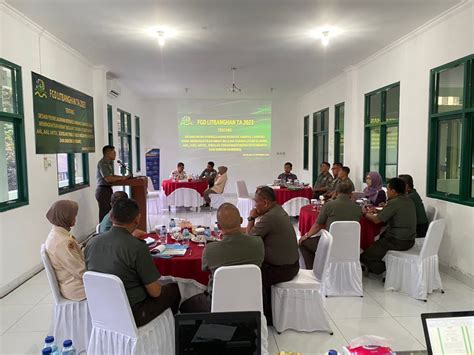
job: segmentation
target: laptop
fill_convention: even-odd
[[[428,354],[467,354],[471,355],[474,354],[474,311],[462,311],[458,312],[453,312],[431,313],[421,314],[422,321]]]
[[[179,314],[175,316],[175,355],[231,355],[235,354],[244,355],[261,355],[261,317],[260,312],[218,312],[216,313],[195,313]]]

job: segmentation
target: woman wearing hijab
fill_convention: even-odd
[[[59,200],[54,203],[47,212],[46,217],[51,224],[53,225],[45,243],[46,251],[55,272],[61,294],[67,299],[75,301],[79,301],[86,298],[82,277],[86,270],[84,255],[80,247],[77,243],[75,239],[70,233],[71,228],[75,225],[78,209],[78,205],[75,201],[67,200]]]
[[[366,198],[368,198],[371,204],[376,206],[381,203],[385,203],[387,198],[385,191],[381,188],[383,187],[381,175],[377,172],[369,172],[366,177],[367,187],[363,191]]]

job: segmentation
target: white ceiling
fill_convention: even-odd
[[[80,52],[95,64],[104,64],[126,85],[142,97],[186,97],[185,88],[190,88],[187,97],[202,98],[222,98],[232,96],[226,92],[232,81],[231,66],[237,67],[236,82],[244,91],[237,97],[248,98],[271,98],[270,87],[276,96],[301,95],[339,74],[343,69],[362,60],[457,4],[462,0],[200,0],[6,0],[13,6],[37,23]],[[325,48],[316,40],[307,34],[310,29],[329,25],[338,27],[344,31]],[[145,32],[151,27],[164,25],[174,28],[178,33],[160,49],[156,40]]]

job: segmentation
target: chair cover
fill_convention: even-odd
[[[95,230],[96,234],[99,234],[100,232],[100,224],[101,223],[97,224]]]
[[[433,221],[438,219],[438,211],[436,207],[429,205],[425,205],[425,210],[428,220],[429,224],[430,223]]]
[[[213,285],[211,312],[227,312],[250,311],[259,311],[261,314],[261,354],[268,354],[268,331],[266,319],[263,313],[262,284],[260,269],[254,265],[238,265],[234,266],[227,266],[218,268],[214,274]]]
[[[111,354],[118,355],[141,354],[174,354],[175,345],[174,334],[174,318],[172,312],[168,309],[149,323],[137,329],[122,281],[114,275],[105,274],[87,271],[84,275],[84,284],[92,318],[93,329],[88,349],[88,355]]]
[[[289,329],[293,329],[299,331],[325,331],[333,334],[324,309],[324,301],[321,292],[321,277],[325,274],[329,259],[333,238],[329,232],[323,230],[315,256],[313,270],[308,270],[300,269],[296,277],[290,281],[277,284],[272,287],[272,303],[273,321],[275,329],[279,332]]]
[[[92,329],[92,325],[87,300],[79,301],[72,301],[66,299],[61,295],[55,273],[45,249],[45,245],[41,244],[41,256],[45,269],[55,304],[53,312],[53,316],[52,329],[50,329],[50,334],[53,334],[58,344],[67,339],[71,339],[78,352],[87,350]]]
[[[167,196],[167,202],[168,206],[191,207],[197,208],[201,206],[203,202],[203,199],[199,192],[193,189],[189,188],[177,188]]]
[[[237,207],[241,216],[243,219],[241,226],[245,228],[248,222],[246,218],[250,215],[250,211],[255,207],[255,201],[250,198],[245,181],[241,180],[236,181],[236,187],[238,199],[237,203]]]
[[[289,216],[299,216],[300,210],[302,207],[308,205],[310,202],[308,198],[302,197],[295,197],[285,202],[282,206],[282,208],[286,211]]]
[[[427,300],[427,294],[432,292],[437,289],[443,290],[438,265],[438,251],[444,232],[446,224],[445,219],[440,219],[430,223],[425,240],[421,250],[416,246],[407,251],[390,251],[386,254],[385,259],[387,269],[385,281],[385,290],[397,290],[407,294],[416,299]]]
[[[322,294],[326,296],[363,296],[362,275],[360,260],[360,226],[359,222],[351,221],[339,221],[331,224],[329,232],[333,237],[333,241],[327,269],[322,282]]]
[[[223,194],[223,193],[219,194],[210,194],[209,196],[211,201],[210,204],[211,209],[218,209],[222,204],[226,202],[224,197]]]

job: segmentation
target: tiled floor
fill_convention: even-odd
[[[384,291],[381,281],[364,278],[364,297],[334,298],[326,298],[326,306],[334,333],[332,336],[326,333],[302,333],[288,330],[279,335],[271,327],[269,333],[269,345],[270,355],[281,351],[300,351],[303,355],[322,354],[330,349],[337,349],[338,351],[352,339],[361,335],[374,334],[390,339],[395,350],[417,350],[424,349],[425,345],[420,316],[423,312],[450,311],[474,309],[474,290],[445,274],[441,274],[446,294],[436,292],[430,295],[426,303],[418,301],[400,293]],[[40,354],[43,338],[47,335],[51,320],[53,303],[47,279],[43,271],[31,279],[0,301],[0,354]],[[188,218],[195,224],[207,224],[215,222],[215,213],[204,212],[194,213],[178,211],[175,215],[181,218]],[[152,216],[150,225],[167,224],[170,215],[166,214],[162,216]]]

